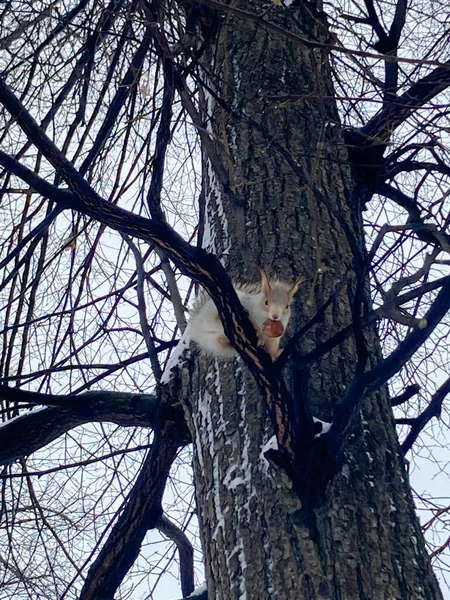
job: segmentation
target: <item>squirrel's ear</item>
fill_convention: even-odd
[[[270,294],[271,289],[268,277],[264,269],[258,269],[260,270],[261,278],[262,291],[266,296]]]
[[[292,287],[287,291],[289,298],[292,298],[295,294],[296,293],[299,286],[305,279],[304,276],[301,276],[297,278]]]

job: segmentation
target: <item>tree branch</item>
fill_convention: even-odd
[[[352,333],[353,325],[352,323],[324,342],[317,346],[307,354],[303,355],[297,352],[293,353],[295,362],[301,365],[306,365],[316,361],[348,338]],[[447,275],[434,281],[428,282],[417,288],[403,294],[399,295],[395,298],[395,307],[399,307],[403,304],[407,303],[425,294],[440,288],[450,279]],[[363,317],[361,323],[365,328],[377,319],[382,317],[383,307],[380,307]]]
[[[94,391],[79,395],[55,395],[32,392],[0,385],[0,398],[12,403],[25,403],[47,406],[47,409],[18,416],[0,426],[0,464],[9,464],[40,449],[75,427],[90,422],[111,422],[123,426],[154,427],[158,398],[156,394],[135,394],[116,392]],[[184,439],[186,444],[191,438],[185,424],[182,408],[163,403],[163,412],[178,425],[180,437]]]
[[[401,34],[406,21],[407,0],[398,0],[396,5],[395,14],[387,38],[383,41],[381,46],[375,48],[382,51],[390,56],[397,56],[398,47]],[[397,61],[385,61],[385,74],[384,97],[387,101],[395,100],[398,88],[398,74],[399,66]]]
[[[227,273],[217,257],[200,248],[189,244],[170,227],[161,221],[157,222],[134,214],[105,201],[90,186],[41,129],[22,104],[14,95],[0,77],[0,100],[16,120],[26,134],[67,182],[73,193],[59,189],[44,181],[29,169],[16,161],[5,153],[0,152],[0,163],[35,189],[65,208],[69,208],[87,215],[122,233],[156,244],[161,247],[181,271],[200,283],[213,299],[223,320],[225,332],[232,343],[244,358],[248,366],[257,359],[256,342],[256,333],[238,299]]]
[[[159,383],[162,373],[161,366],[159,362],[154,341],[147,318],[146,304],[144,290],[145,273],[142,256],[137,246],[128,236],[124,235],[123,237],[130,248],[134,256],[136,265],[137,279],[136,291],[138,300],[138,312],[141,329],[142,334],[146,345],[155,379]]]
[[[19,256],[21,252],[27,245],[31,241],[45,232],[55,220],[61,212],[62,210],[58,205],[37,225],[14,247],[0,263],[0,269],[2,269],[17,256]]]
[[[327,469],[322,472],[320,478],[320,483],[316,482],[322,493],[330,478],[341,463],[343,450],[355,417],[358,414],[366,394],[377,390],[389,380],[394,374],[398,372],[430,335],[450,308],[450,278],[448,278],[424,318],[426,324],[425,328],[412,330],[391,354],[367,372],[355,376],[342,399],[336,408],[332,424],[329,431],[318,439],[313,450],[314,458],[309,465],[310,471],[314,472],[317,468],[316,458],[323,464],[323,453],[327,454]],[[314,473],[310,477],[314,482]]]
[[[416,161],[409,159],[409,158],[399,162],[391,161],[392,156],[388,156],[388,162],[385,166],[385,171],[383,174],[383,178],[389,179],[393,180],[398,173],[406,173],[423,170],[429,173],[436,172],[447,175],[450,175],[450,167],[441,161],[434,163],[430,161]]]
[[[363,22],[371,26],[374,31],[379,39],[379,43],[375,45],[376,49],[377,49],[381,52],[386,53],[386,50],[383,45],[387,42],[387,34],[382,25],[377,14],[372,0],[363,0],[367,10],[368,17],[363,20]]]
[[[162,508],[161,503],[167,479],[171,466],[176,456],[180,443],[176,429],[172,424],[165,422],[161,432],[155,431],[155,441],[144,463],[137,479],[129,495],[126,506],[114,525],[106,542],[89,570],[85,583],[80,593],[79,600],[98,600],[102,598],[113,598],[118,588],[139,554],[142,542],[148,530],[155,528],[162,515]]]
[[[55,1],[50,4],[41,12],[33,19],[19,21],[17,28],[13,32],[8,35],[4,37],[0,38],[0,50],[4,50],[9,47],[12,43],[21,37],[29,28],[33,28],[39,23],[45,19],[52,16],[53,9],[60,3],[57,1]]]
[[[412,115],[415,111],[444,90],[450,85],[450,61],[436,68],[429,74],[413,84],[404,94],[389,101],[366,125],[359,129],[348,128],[345,132],[345,140],[353,169],[355,180],[362,185],[366,197],[362,200],[366,202],[373,193],[371,186],[379,183],[381,173],[385,162],[383,155],[393,132]]]
[[[114,126],[116,122],[120,112],[131,92],[135,86],[151,43],[151,28],[147,27],[144,33],[142,41],[132,59],[128,69],[122,81],[118,84],[116,93],[108,108],[106,116],[89,152],[80,167],[79,172],[84,174],[100,152],[107,138]]]
[[[391,399],[391,406],[394,407],[398,406],[408,401],[410,398],[419,393],[421,387],[417,384],[414,384],[407,387],[404,392],[395,397]]]
[[[163,58],[164,80],[164,86],[162,106],[159,125],[156,138],[155,151],[152,163],[152,175],[147,197],[147,201],[151,216],[155,219],[167,223],[165,215],[161,205],[161,195],[163,183],[165,156],[171,137],[171,122],[173,113],[174,87],[172,62],[166,58]],[[161,260],[161,266],[165,276],[179,329],[184,332],[187,323],[184,312],[182,299],[175,278],[175,274],[165,253],[156,246],[156,251]]]
[[[425,223],[421,215],[421,211],[417,202],[398,189],[386,183],[382,183],[377,187],[376,192],[392,200],[408,212],[407,226],[409,224],[419,239],[429,244],[441,247],[445,252],[450,252],[450,237],[442,231],[439,231],[435,225],[431,223]]]
[[[446,89],[450,84],[450,62],[446,62],[421,79],[414,83],[407,91],[381,110],[363,127],[359,131],[361,136],[365,141],[365,145],[384,144],[388,142],[393,131],[397,128],[417,109]]]
[[[399,371],[431,334],[450,308],[450,279],[449,277],[442,287],[430,308],[424,316],[424,321],[426,321],[426,326],[421,329],[420,328],[412,330],[391,354],[365,374],[366,385],[372,390],[378,389],[382,385],[388,381],[393,375]]]
[[[0,479],[22,479],[26,477],[42,477],[42,476],[70,469],[74,469],[96,463],[105,461],[113,457],[123,457],[123,455],[142,451],[151,448],[152,444],[145,444],[132,447],[122,448],[121,449],[104,454],[97,454],[94,458],[66,463],[61,463],[54,467],[45,469],[23,472],[9,472],[9,470],[4,470],[0,475]]]
[[[194,551],[193,546],[184,532],[164,515],[162,515],[156,524],[159,531],[176,544],[178,550],[180,563],[180,576],[183,598],[188,596],[194,591],[194,562],[193,564]]]
[[[430,420],[434,417],[440,418],[443,402],[445,398],[450,392],[450,378],[448,378],[433,395],[431,401],[425,410],[419,415],[408,423],[411,427],[410,431],[401,445],[401,449],[405,455],[412,447],[418,437]]]

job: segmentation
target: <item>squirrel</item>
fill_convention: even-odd
[[[286,328],[291,314],[290,305],[300,283],[304,280],[303,276],[298,278],[292,285],[276,280],[269,280],[264,270],[261,269],[261,283],[244,285],[232,284],[241,303],[246,310],[258,336],[258,346],[263,345],[274,362],[283,351],[279,348],[281,338]],[[238,354],[225,334],[217,309],[209,295],[201,293],[195,303],[185,332],[188,337],[193,340],[205,351],[218,357],[227,358],[232,358]]]

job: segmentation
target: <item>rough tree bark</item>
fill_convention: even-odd
[[[215,362],[202,355],[183,371],[185,408],[195,450],[195,480],[205,559],[209,599],[372,599],[377,600],[442,598],[423,544],[394,427],[387,390],[381,390],[366,399],[359,421],[353,424],[340,470],[335,474],[321,497],[315,497],[312,508],[315,520],[312,526],[287,475],[263,456],[262,447],[273,432],[261,394],[241,362]],[[298,329],[334,294],[333,300],[323,319],[299,343],[304,354],[351,322],[357,277],[364,277],[361,206],[366,198],[355,197],[362,191],[355,186],[333,97],[331,74],[326,53],[255,27],[253,23],[228,13],[221,23],[217,37],[209,43],[202,62],[210,90],[204,92],[203,115],[240,203],[231,200],[222,190],[206,153],[204,161],[205,231],[202,244],[222,257],[232,277],[257,280],[257,264],[287,282],[304,273],[307,280],[298,293],[293,312],[293,329]],[[357,346],[353,337],[310,366],[307,373],[291,361],[283,371],[296,403],[310,403],[314,416],[331,422],[334,409],[352,379],[358,364]],[[327,26],[311,5],[281,12],[275,23],[301,37],[326,43]],[[374,334],[366,337],[372,363],[380,355]],[[277,95],[305,95],[295,102],[277,102]],[[232,2],[233,7],[261,9],[256,2]]]

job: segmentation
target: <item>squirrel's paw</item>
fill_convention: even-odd
[[[260,347],[265,345],[265,337],[262,331],[261,330],[257,331],[259,330],[256,331],[257,335],[257,346]]]
[[[226,336],[226,335],[223,334],[218,336],[217,341],[219,347],[226,349],[232,349],[233,347],[232,345]]]

